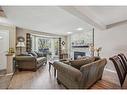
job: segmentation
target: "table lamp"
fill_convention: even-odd
[[[20,56],[22,53],[22,48],[26,46],[25,45],[24,42],[18,42],[17,46],[16,47],[20,48]]]

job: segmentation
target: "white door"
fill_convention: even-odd
[[[6,69],[7,61],[6,55],[9,47],[9,31],[5,30],[0,30],[0,70],[5,69]]]

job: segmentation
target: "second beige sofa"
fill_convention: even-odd
[[[90,60],[86,59],[86,60],[83,60],[82,63],[79,62],[79,64],[82,64],[82,66],[80,65],[81,66],[80,69],[78,69],[74,67],[77,66],[72,63],[70,63],[74,65],[73,66],[66,64],[65,64],[62,62],[54,62],[54,67],[57,71],[57,79],[58,83],[62,83],[66,88],[75,89],[80,89],[89,88],[95,83],[102,78],[103,71],[105,66],[107,62],[106,59],[100,59],[96,61],[92,60]],[[88,61],[91,63],[87,63]],[[84,63],[83,65],[83,61],[84,61]],[[79,68],[79,66],[77,67]],[[86,61],[86,64],[85,62]]]

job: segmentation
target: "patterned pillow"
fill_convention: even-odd
[[[43,57],[45,55],[41,52],[34,51],[38,56],[39,57]]]
[[[39,56],[33,51],[32,51],[28,54],[30,54],[37,58]]]
[[[35,57],[31,54],[28,55],[33,57]]]

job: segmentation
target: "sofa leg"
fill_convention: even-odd
[[[22,69],[20,68],[18,68],[18,71],[22,71]]]
[[[35,68],[34,67],[33,72],[36,72],[38,70]]]
[[[99,80],[102,80],[102,74],[101,77],[100,76]]]
[[[61,84],[61,83],[57,77],[57,83],[60,84]]]

